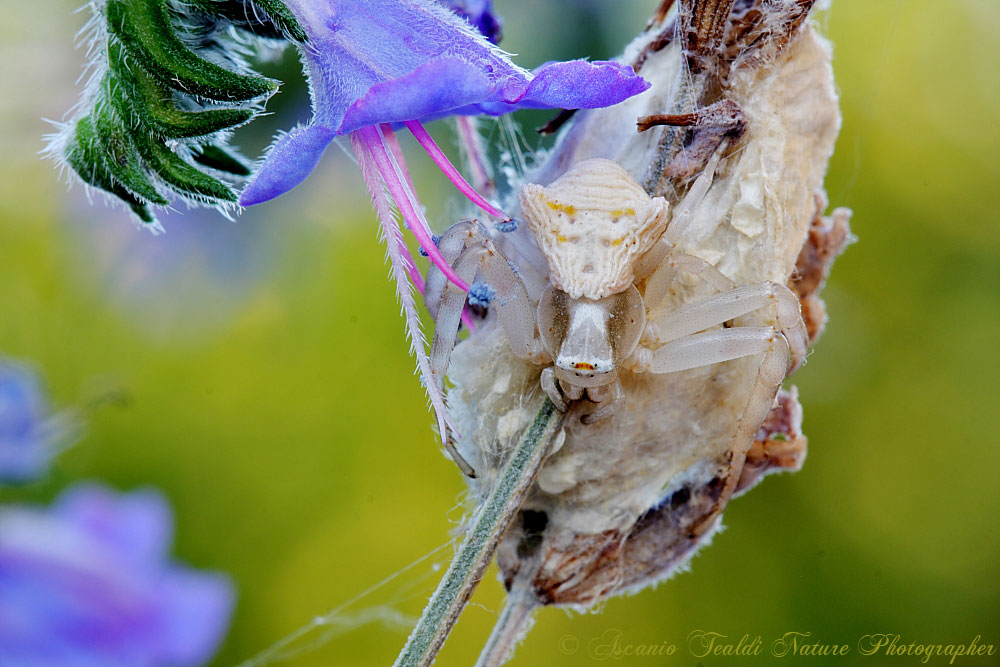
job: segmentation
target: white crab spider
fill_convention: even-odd
[[[528,184],[520,192],[522,214],[549,267],[549,282],[535,304],[513,265],[500,253],[486,229],[473,220],[455,224],[440,238],[439,249],[462,279],[479,286],[478,300],[492,303],[514,355],[545,367],[540,378],[542,388],[560,410],[565,411],[578,401],[594,404],[580,416],[585,425],[608,419],[628,404],[618,373],[670,373],[764,353],[745,414],[765,413],[791,366],[804,359],[808,340],[797,297],[785,286],[771,282],[737,286],[706,261],[677,251],[677,244],[690,220],[690,210],[701,200],[711,183],[721,150],[696,180],[670,220],[666,199],[649,197],[621,165],[606,159],[583,160],[548,187]],[[467,295],[432,267],[427,283],[431,303],[441,293],[440,306],[430,305],[436,321],[430,362],[433,380],[442,386]],[[714,293],[667,311],[658,308],[680,272],[692,273],[711,287]],[[767,326],[727,326],[733,319],[765,309],[771,314]]]

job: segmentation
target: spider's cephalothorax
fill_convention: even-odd
[[[546,258],[551,285],[542,294],[537,311],[537,325],[543,347],[555,364],[542,372],[542,385],[559,409],[566,410],[568,400],[588,399],[603,406],[582,417],[588,423],[610,416],[619,407],[624,397],[616,370],[632,354],[638,344],[646,323],[644,300],[634,285],[636,264],[657,242],[667,227],[669,206],[664,198],[650,198],[623,168],[610,160],[594,159],[583,162],[548,187],[531,184],[524,186],[520,194],[521,209],[530,231]]]
[[[587,425],[611,417],[627,403],[619,373],[669,373],[765,353],[750,407],[769,406],[792,361],[804,359],[807,341],[797,298],[787,287],[771,282],[737,287],[709,263],[674,249],[688,222],[689,211],[709,187],[717,156],[670,216],[667,200],[649,196],[619,164],[605,159],[582,160],[549,186],[525,185],[520,194],[521,211],[533,239],[544,257],[548,279],[533,299],[514,265],[498,250],[486,229],[474,221],[459,222],[441,237],[440,248],[460,276],[488,295],[515,355],[544,366],[540,384],[557,407],[564,411],[578,401],[592,404],[580,418]],[[428,294],[443,294],[438,308],[431,360],[435,381],[443,383],[466,295],[433,269],[428,278]],[[679,273],[689,273],[709,286],[712,293],[667,310],[660,306]],[[768,308],[772,311],[768,326],[727,326],[733,319]]]

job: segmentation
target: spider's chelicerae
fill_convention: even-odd
[[[467,221],[454,225],[440,238],[440,249],[460,277],[473,285],[469,302],[494,309],[514,355],[544,367],[540,376],[541,387],[560,411],[578,404],[582,423],[595,424],[628,407],[629,399],[620,379],[621,373],[671,373],[763,353],[763,359],[743,415],[766,413],[787,373],[805,357],[808,341],[797,298],[786,286],[771,282],[737,286],[707,261],[676,250],[677,243],[691,219],[691,210],[707,192],[723,146],[670,215],[668,203],[663,197],[650,197],[621,165],[606,159],[584,159],[548,187],[528,184],[520,192],[521,213],[538,248],[521,248],[521,253],[542,252],[549,273],[545,285],[522,278],[515,264],[504,256],[479,222]],[[426,294],[436,325],[431,351],[433,380],[443,384],[467,296],[433,267],[428,277]],[[681,273],[691,274],[711,289],[679,307],[666,305],[665,297]],[[755,312],[764,316],[764,326],[733,326],[733,320]]]

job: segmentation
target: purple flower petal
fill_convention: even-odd
[[[567,62],[550,62],[535,70],[533,78],[522,95],[512,103],[484,103],[474,106],[479,112],[491,115],[500,115],[522,108],[536,108],[585,109],[611,106],[648,89],[651,85],[640,77],[636,76],[631,68],[616,62],[607,61],[591,62],[576,60]]]
[[[517,66],[465,20],[434,0],[288,0],[287,4],[310,38],[302,53],[308,72],[314,115],[310,128],[297,130],[275,144],[256,177],[241,196],[241,204],[250,205],[276,197],[301,182],[315,165],[330,138],[372,125],[435,118],[458,113],[506,113],[518,108],[590,108],[615,104],[648,88],[648,84],[628,68],[616,63],[578,61],[548,64],[533,74]],[[468,3],[478,10],[489,11],[482,2]]]
[[[456,57],[443,57],[428,62],[401,77],[375,85],[361,98],[352,104],[344,116],[340,131],[344,133],[382,122],[402,122],[426,117],[439,112],[442,108],[450,110],[464,105],[468,99],[489,97],[491,83],[488,77],[472,65]]]
[[[15,667],[195,667],[209,661],[224,633],[231,611],[233,595],[229,580],[220,574],[195,572],[170,562],[167,551],[172,520],[164,497],[150,490],[119,494],[99,486],[83,484],[69,490],[50,508],[0,508],[0,665]]]
[[[105,548],[138,565],[155,562],[166,553],[173,539],[171,510],[166,499],[161,493],[150,490],[138,490],[125,495],[120,495],[99,484],[81,483],[64,491],[54,504],[52,510],[53,514],[68,525],[73,525]]]
[[[242,193],[239,202],[240,206],[249,206],[270,200],[291,189],[303,181],[317,165],[325,149],[335,136],[330,129],[316,125],[297,128],[277,141],[269,152],[267,160],[263,164],[253,180]]]
[[[168,575],[162,578],[157,588],[157,596],[164,608],[161,640],[164,647],[164,665],[203,665],[215,652],[221,637],[225,636],[231,615],[234,595],[232,585],[228,579],[222,575],[199,572],[175,567]]]

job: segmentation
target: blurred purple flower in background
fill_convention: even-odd
[[[47,471],[52,458],[71,443],[74,430],[72,417],[69,413],[51,414],[37,374],[27,366],[0,358],[0,484],[28,482],[44,475]]]
[[[225,575],[193,571],[168,560],[168,549],[172,539],[172,517],[167,501],[160,493],[148,490],[121,493],[93,484],[79,484],[65,491],[50,508],[0,507],[0,665],[10,667],[193,667],[204,664],[213,656],[229,624],[234,597],[232,585]]]
[[[501,18],[494,13],[491,0],[441,0],[445,5],[450,7],[456,14],[468,20],[471,25],[477,29],[490,41],[495,44],[501,42],[503,22]]]

